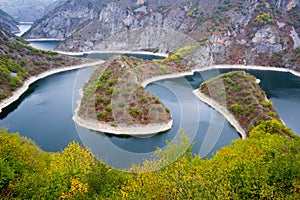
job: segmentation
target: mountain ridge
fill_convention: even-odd
[[[295,49],[300,48],[300,41],[299,37],[300,29],[300,14],[299,0],[271,0],[265,1],[217,0],[210,1],[206,0],[198,1],[194,0],[178,1],[173,2],[164,0],[158,1],[137,1],[121,0],[112,2],[102,1],[100,6],[97,0],[86,1],[78,0],[71,0],[36,24],[25,34],[23,38],[57,38],[66,40],[59,44],[56,50],[73,51],[110,50],[147,50],[165,52],[172,52],[181,47],[192,43],[204,43],[215,64],[230,64],[263,65],[286,67],[299,70],[300,56]],[[89,19],[74,18],[73,21],[78,21],[76,26],[72,27],[66,16],[71,13],[82,13],[82,17],[90,13]],[[61,19],[57,16],[62,16],[62,9],[65,16]],[[186,44],[185,40],[191,40]]]

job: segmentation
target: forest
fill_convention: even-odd
[[[146,161],[138,166],[133,166],[125,171],[116,170],[97,160],[89,150],[72,141],[63,151],[56,153],[42,151],[34,142],[15,133],[7,133],[7,130],[1,130],[0,139],[0,189],[1,199],[300,199],[300,193],[300,142],[299,137],[294,135],[289,129],[280,122],[275,119],[263,122],[251,130],[246,140],[239,139],[235,140],[228,146],[221,149],[211,158],[201,158],[190,151],[186,152],[175,162],[165,166],[172,157],[179,153],[184,146],[189,143],[188,135],[182,134],[180,142],[170,144],[165,151],[157,150],[158,159]],[[295,137],[286,137],[281,133],[286,133]]]

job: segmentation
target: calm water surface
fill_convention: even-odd
[[[32,25],[30,24],[20,24],[22,25],[17,25],[20,31],[20,32],[16,34],[16,35],[20,37],[21,36],[27,31],[29,30]]]
[[[215,152],[222,147],[227,145],[233,140],[240,137],[237,133],[221,115],[200,101],[192,94],[192,90],[198,87],[203,80],[202,75],[205,77],[212,77],[218,74],[218,71],[212,71],[199,73],[183,78],[170,79],[156,82],[151,84],[146,87],[147,90],[159,97],[162,101],[170,110],[174,120],[174,125],[170,131],[147,138],[125,137],[117,137],[95,132],[76,126],[72,119],[76,103],[79,97],[78,91],[82,86],[94,69],[93,67],[66,72],[50,76],[34,83],[18,102],[14,103],[0,114],[0,126],[8,127],[10,131],[18,132],[22,135],[30,138],[34,141],[43,149],[47,151],[59,151],[66,147],[70,141],[76,141],[92,150],[94,154],[112,166],[118,168],[124,168],[130,166],[132,162],[140,162],[145,159],[150,158],[157,147],[166,148],[166,140],[172,141],[179,138],[180,129],[184,129],[194,143],[193,152],[201,155],[210,157]],[[248,71],[262,80],[261,85],[273,102],[276,110],[288,126],[298,133],[300,133],[300,129],[297,118],[300,112],[299,104],[300,100],[300,78],[287,73],[264,71]]]

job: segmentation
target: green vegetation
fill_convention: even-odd
[[[11,92],[22,85],[24,79],[29,76],[28,70],[27,70],[22,66],[24,62],[24,61],[19,64],[19,63],[14,62],[14,60],[10,58],[7,58],[2,55],[0,55],[0,83],[1,87],[0,96],[1,99],[6,97],[11,94]]]
[[[295,29],[298,29],[300,26],[300,17],[299,8],[297,5],[297,7],[288,11],[288,15],[287,24],[288,24],[292,26],[294,26]]]
[[[31,76],[39,74],[53,68],[56,68],[68,65],[74,65],[79,64],[80,59],[67,57],[68,56],[59,55],[55,52],[48,51],[35,49],[27,44],[25,44],[23,40],[14,36],[9,33],[5,33],[0,30],[0,49],[1,53],[0,58],[0,100],[11,96],[13,91],[22,86],[24,81]]]
[[[142,166],[133,166],[129,171],[137,172],[131,174],[115,170],[95,159],[93,155],[87,150],[72,142],[60,153],[47,153],[42,151],[31,141],[14,133],[7,134],[5,130],[1,130],[0,137],[0,199],[7,199],[300,199],[300,139],[296,136],[292,139],[283,135],[283,132],[295,135],[281,123],[275,120],[271,120],[262,123],[251,130],[249,138],[245,140],[239,139],[234,141],[228,146],[223,148],[210,159],[200,159],[198,155],[193,155],[189,150],[182,155],[183,150],[190,144],[187,135],[182,135],[179,143],[175,142],[169,143],[167,150],[157,150],[158,159],[146,160]],[[169,162],[181,155],[175,162]]]
[[[170,114],[161,102],[157,103],[157,99],[150,93],[144,90],[144,88],[139,84],[139,80],[143,80],[146,77],[153,75],[165,74],[170,73],[171,65],[166,65],[162,62],[153,63],[132,57],[121,56],[117,56],[112,58],[105,64],[106,68],[97,68],[90,78],[84,89],[84,93],[80,106],[79,115],[88,119],[94,119],[96,117],[99,121],[116,125],[121,124],[131,125],[136,124],[144,124],[168,122],[171,118]],[[150,70],[150,64],[156,66]],[[155,109],[159,106],[161,110]]]
[[[274,119],[279,120],[279,117],[274,110],[272,102],[266,98],[266,96],[264,92],[259,86],[256,82],[256,78],[249,74],[241,71],[233,71],[219,76],[205,82],[200,85],[200,89],[203,93],[212,98],[221,104],[221,105],[226,106],[229,111],[231,111],[246,132],[249,132],[252,128],[256,126],[263,120],[269,120]]]
[[[197,12],[198,8],[196,7],[192,8],[186,15],[188,17],[197,17]]]
[[[181,64],[181,59],[183,58],[189,53],[197,47],[194,46],[187,46],[183,47],[179,49],[174,53],[172,54],[163,61],[169,62],[173,62],[179,64]]]
[[[259,24],[260,25],[265,25],[273,23],[273,21],[272,17],[270,13],[262,13],[264,14],[257,15],[255,19],[255,22]]]

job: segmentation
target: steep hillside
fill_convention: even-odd
[[[268,0],[264,1],[220,0],[203,0],[169,1],[165,0],[157,1],[134,1],[124,0],[109,2],[73,0],[68,2],[62,7],[49,15],[39,22],[26,34],[24,38],[37,38],[41,37],[58,38],[68,38],[56,49],[70,51],[105,50],[122,50],[126,49],[133,50],[157,50],[165,52],[172,51],[187,44],[205,42],[212,56],[215,63],[270,65],[298,69],[300,64],[299,53],[300,41],[299,37],[300,29],[300,11],[299,0]],[[81,13],[74,18],[74,13]],[[80,18],[85,15],[85,20]]]
[[[0,28],[10,32],[18,32],[19,30],[19,28],[17,26],[17,22],[9,15],[2,10],[0,8]]]
[[[33,48],[27,44],[22,40],[9,32],[4,31],[0,29],[0,100],[10,96],[17,88],[21,87],[26,79],[30,77],[46,71],[50,69],[80,64],[81,63],[81,59],[60,55],[54,52],[39,50]]]
[[[61,5],[67,1],[68,0],[12,0],[1,0],[0,3],[0,8],[4,10],[16,19],[16,21],[21,22],[33,22],[40,18],[55,8]]]

